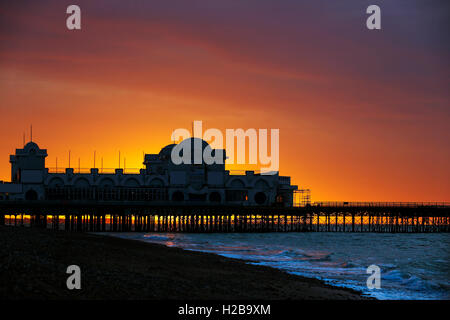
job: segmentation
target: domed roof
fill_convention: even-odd
[[[203,156],[203,153],[206,148],[211,148],[207,142],[202,139],[193,137],[195,138],[189,138],[184,140],[180,142],[179,146],[184,149],[186,148],[190,148],[191,152],[192,164],[194,161],[194,156],[196,152],[200,151],[201,156]],[[182,150],[181,152],[181,156],[183,154]]]
[[[193,137],[195,138],[189,138],[182,141],[177,145],[178,155],[182,157],[183,157],[183,150],[190,150],[190,158],[191,156],[190,164],[198,163],[199,164],[203,164],[204,160],[203,157],[203,153],[206,148],[211,148],[209,144],[205,141],[203,139],[197,138]],[[196,157],[198,157],[199,155],[199,159],[200,163],[197,162]]]
[[[160,156],[167,155],[165,156],[170,156],[172,149],[177,145],[175,144],[170,144],[166,146],[161,149],[159,153]]]
[[[191,137],[180,142],[181,145],[190,144],[190,145],[192,149],[196,148],[201,145],[202,150],[203,150],[210,145],[207,142],[200,138]]]
[[[36,152],[38,149],[39,151],[39,146],[35,143],[31,141],[29,142],[25,145],[23,149],[27,152],[29,152],[34,150]]]
[[[193,152],[198,146],[202,146],[201,147],[202,152],[203,150],[210,145],[207,142],[202,139],[198,138],[189,138],[180,142],[178,145],[183,148],[191,146],[190,147],[192,151]],[[170,144],[161,149],[161,150],[158,155],[161,155],[170,156],[173,148],[177,145],[175,144]]]

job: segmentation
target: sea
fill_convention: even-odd
[[[333,233],[329,232],[295,233],[139,233],[111,233],[106,234],[123,238],[137,240],[190,250],[213,253],[230,258],[241,259],[251,264],[267,266],[283,270],[289,273],[322,280],[331,285],[355,289],[368,296],[384,300],[427,300],[431,299],[446,300],[450,299],[450,233],[417,233],[413,234],[399,233],[395,234],[383,233]],[[367,281],[372,274],[367,268],[372,265],[378,266],[380,271],[380,288],[368,288]]]

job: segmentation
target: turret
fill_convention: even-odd
[[[44,170],[45,170],[45,159],[47,156],[47,149],[40,149],[38,145],[31,141],[25,145],[23,149],[16,149],[15,155],[10,155],[11,171],[11,182],[16,183],[42,183]]]

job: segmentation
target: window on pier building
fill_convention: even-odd
[[[283,195],[279,195],[281,194],[277,195],[276,200],[277,203],[283,203],[284,202]]]
[[[248,191],[246,190],[226,190],[226,201],[247,201],[248,199]]]

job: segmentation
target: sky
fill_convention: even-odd
[[[118,151],[129,168],[142,168],[142,153],[157,153],[164,146],[171,143],[171,132],[178,128],[190,129],[193,120],[202,120],[204,128],[280,129],[280,175],[291,175],[293,184],[312,190],[312,201],[450,201],[450,168],[449,43],[446,35],[450,5],[448,1],[376,0],[381,9],[381,30],[368,30],[366,9],[374,1],[229,0],[225,1],[191,0],[154,1],[146,0],[0,1],[0,180],[10,181],[9,155],[22,146],[24,132],[28,142],[32,123],[34,141],[48,150],[47,167],[66,167],[70,149],[73,168],[80,158],[81,168],[93,168],[93,152],[108,168],[118,167]],[[75,3],[81,8],[81,30],[68,30],[66,8]]]

